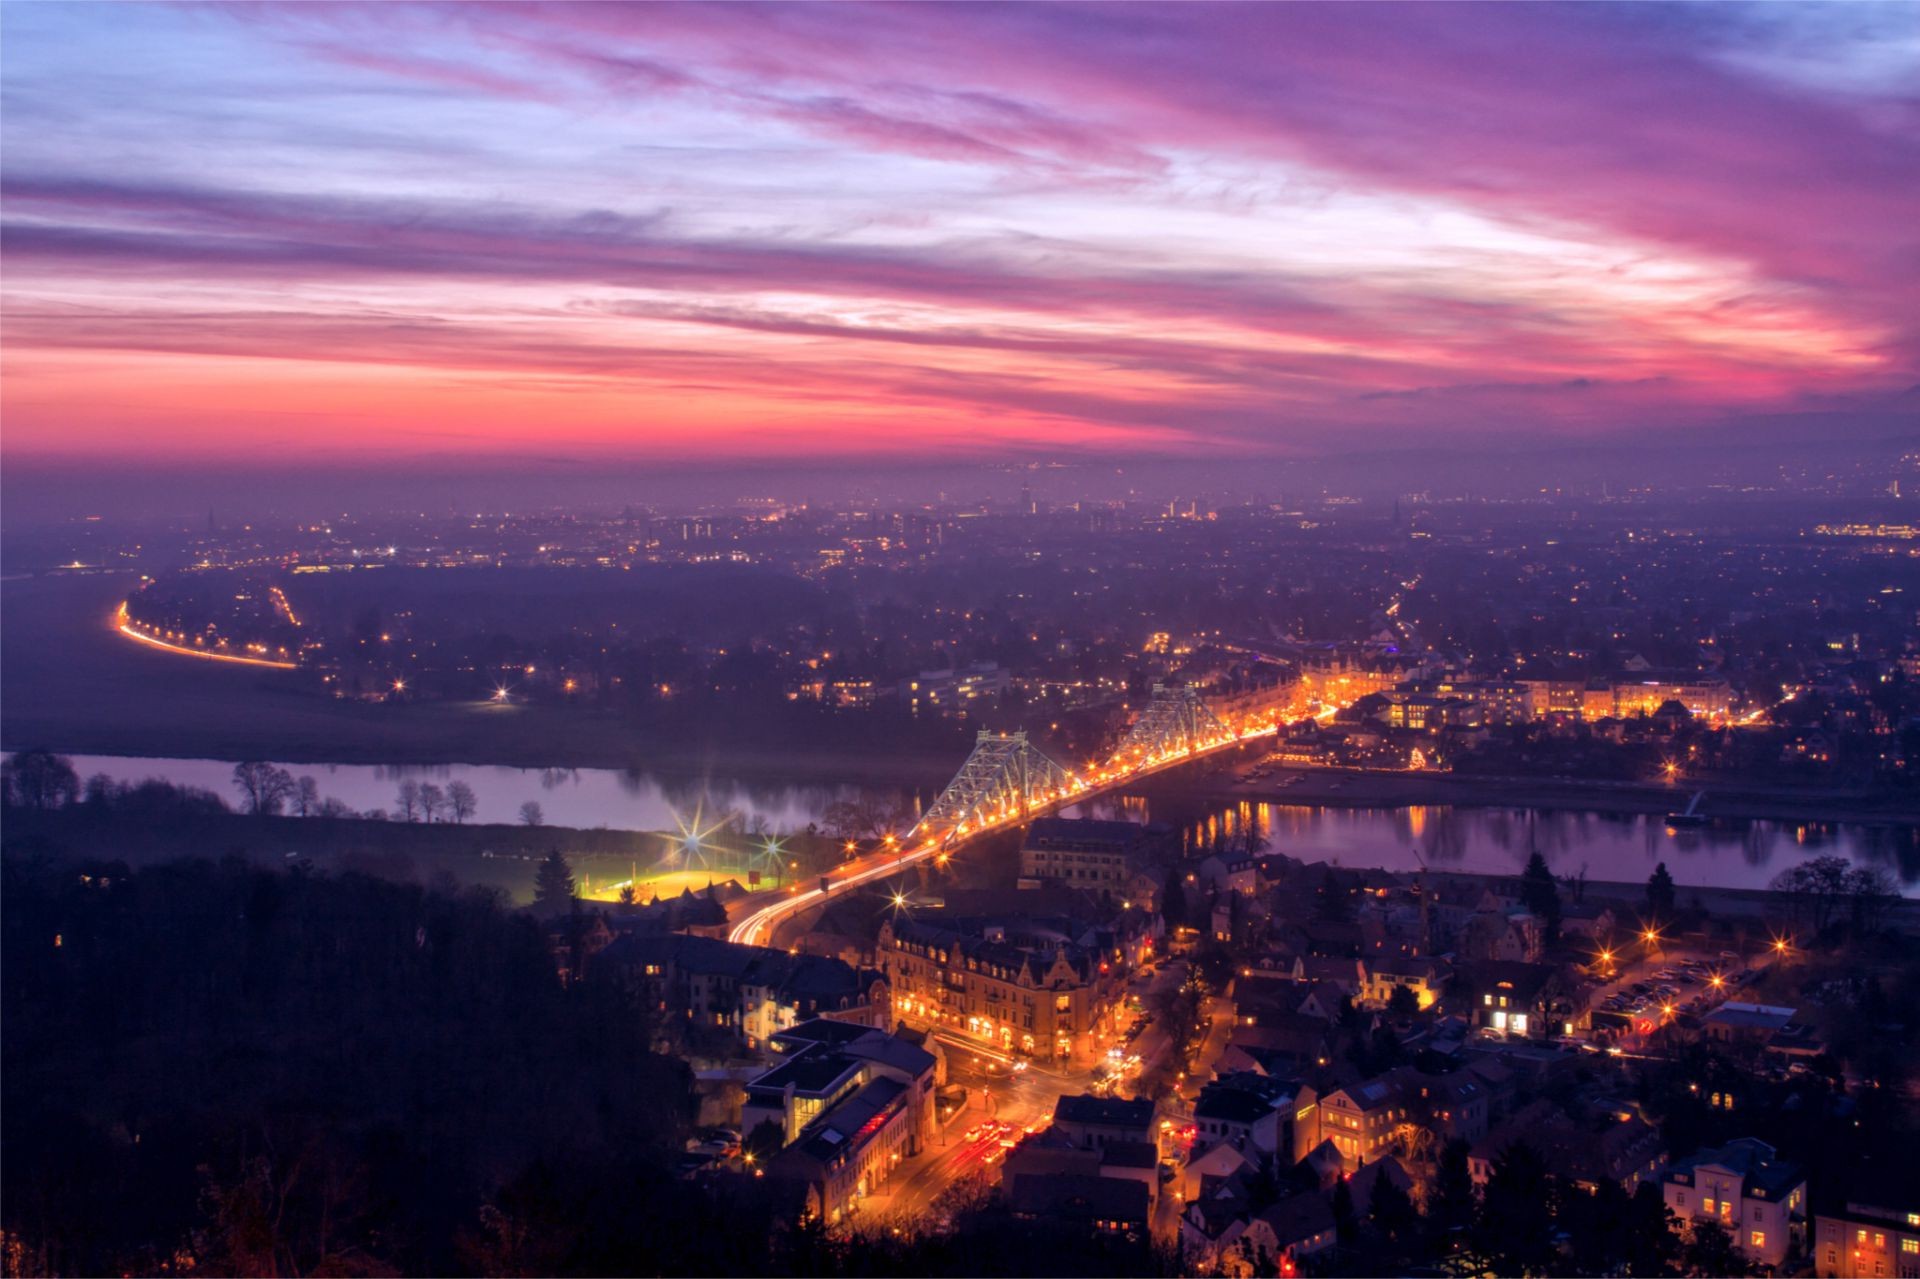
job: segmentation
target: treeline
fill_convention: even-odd
[[[184,862],[141,870],[12,854],[4,864],[4,1141],[0,1163],[9,1254],[21,1271],[55,1273],[455,1273],[489,1269],[500,1235],[526,1244],[554,1225],[539,1189],[589,1165],[632,1194],[626,1210],[670,1241],[695,1208],[664,1171],[689,1115],[690,1080],[682,1064],[650,1054],[646,1013],[609,986],[561,987],[542,931],[487,892],[443,893],[357,876],[259,870],[240,863]],[[631,1258],[636,1269],[657,1270],[643,1251]]]

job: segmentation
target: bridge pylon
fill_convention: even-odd
[[[1191,687],[1155,684],[1147,706],[1113,754],[1113,765],[1130,769],[1148,766],[1233,741],[1237,735],[1213,713],[1199,693]]]
[[[911,846],[930,838],[946,843],[987,826],[1019,818],[1062,799],[1074,790],[1074,781],[1067,770],[1030,743],[1024,730],[1004,735],[981,730],[972,753],[941,795],[928,807],[906,840]]]

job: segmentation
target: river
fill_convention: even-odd
[[[1252,827],[1276,851],[1307,860],[1412,871],[1424,862],[1436,870],[1515,874],[1536,847],[1557,873],[1605,881],[1641,882],[1663,861],[1681,886],[1762,889],[1778,872],[1816,853],[1835,853],[1857,864],[1883,865],[1893,872],[1906,896],[1920,896],[1920,828],[1843,823],[1721,821],[1686,831],[1670,831],[1661,817],[1585,812],[1438,806],[1364,808],[1187,799],[1160,794],[1107,796],[1082,806],[1092,815],[1165,822],[1179,831],[1184,846],[1193,851]],[[538,770],[476,765],[425,766],[287,765],[295,776],[313,776],[321,793],[360,811],[395,808],[398,784],[408,778],[440,784],[464,780],[478,796],[477,822],[515,823],[524,801],[538,802],[548,825],[671,832],[693,822],[708,826],[731,813],[780,833],[805,829],[837,801],[867,795],[912,812],[932,796],[903,789],[749,782],[599,769]],[[71,757],[82,778],[102,772],[122,782],[157,777],[214,791],[233,803],[232,763],[213,760],[80,755]]]

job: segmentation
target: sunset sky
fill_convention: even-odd
[[[4,6],[5,455],[19,459],[311,458],[337,464],[451,452],[476,458],[760,459],[828,454],[906,459],[1043,454],[1276,456],[1423,443],[1582,439],[1715,426],[1747,415],[1881,410],[1920,383],[1920,6],[1784,5],[791,6],[39,4]]]

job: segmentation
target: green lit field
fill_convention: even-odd
[[[763,875],[762,884],[749,885],[747,870],[717,865],[710,869],[673,870],[651,873],[643,871],[635,882],[637,900],[644,904],[657,896],[663,899],[678,896],[684,891],[703,892],[710,883],[722,884],[732,879],[751,891],[773,891],[778,883],[770,872]],[[576,877],[581,881],[582,896],[595,900],[612,901],[618,898],[619,890],[632,879],[632,869],[618,865],[616,858],[590,858],[575,866]]]

